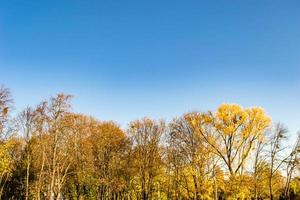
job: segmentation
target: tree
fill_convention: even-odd
[[[69,199],[94,199],[96,191],[96,181],[94,163],[94,158],[92,153],[92,149],[91,138],[98,124],[96,120],[91,117],[80,114],[69,113],[65,116],[63,120],[65,124],[68,124],[66,131],[68,138],[65,144],[67,148],[68,157],[72,158],[71,164],[69,170],[70,172],[66,181],[65,188],[64,192]],[[96,140],[96,138],[93,139]]]
[[[14,142],[10,140],[8,140],[9,127],[7,126],[9,118],[10,110],[12,106],[12,100],[11,95],[8,89],[2,86],[0,88],[0,200],[3,194],[3,190],[6,183],[11,175],[12,169],[12,156],[10,153],[10,149],[14,146]]]
[[[172,158],[171,167],[175,176],[173,182],[177,184],[174,185],[176,199],[182,198],[181,189],[181,185],[184,184],[187,191],[187,198],[202,199],[212,196],[216,199],[218,198],[216,175],[216,158],[211,149],[202,136],[197,130],[198,127],[193,126],[191,122],[201,116],[201,114],[196,112],[192,113],[188,113],[181,117],[173,120],[170,124],[170,132],[169,149],[172,149],[170,158]],[[185,179],[190,179],[192,183],[192,187],[186,183],[190,182],[182,180],[181,176]],[[212,194],[213,189],[214,193]]]
[[[50,199],[91,199],[132,200],[145,199],[158,200],[176,199],[180,200],[245,199],[296,199],[300,198],[299,163],[299,155],[300,135],[291,151],[287,151],[285,144],[287,129],[281,124],[276,124],[271,127],[271,120],[260,107],[246,108],[233,104],[223,104],[214,112],[190,112],[173,119],[168,125],[162,120],[158,121],[146,118],[130,122],[125,132],[117,123],[110,121],[102,121],[87,115],[72,112],[69,95],[61,94],[42,102],[36,107],[27,107],[14,119],[11,114],[12,100],[8,89],[0,87],[0,199]]]
[[[121,130],[119,126],[112,122],[102,122],[97,125],[96,129],[92,133],[89,138],[92,146],[92,153],[94,161],[95,174],[95,178],[97,178],[97,199],[112,198],[125,198],[124,196],[127,192],[126,178],[126,174],[125,157],[125,153],[127,150],[129,144],[125,133]]]
[[[286,181],[284,191],[284,196],[285,198],[289,198],[290,196],[290,188],[292,177],[296,167],[299,166],[300,162],[299,158],[300,146],[300,133],[298,133],[298,136],[294,146],[290,154],[286,160]]]
[[[270,124],[270,119],[261,108],[252,108],[244,109],[238,105],[224,104],[220,106],[215,114],[210,112],[208,114],[198,115],[200,116],[192,121],[192,122],[199,132],[214,151],[224,162],[231,176],[235,176],[239,172],[242,174],[245,163],[253,146],[257,140],[261,140],[264,136],[265,131]]]
[[[35,128],[36,128],[35,125],[34,120],[35,122],[35,112],[32,108],[28,107],[26,109],[21,112],[17,118],[17,122],[18,128],[20,132],[24,138],[25,142],[25,146],[26,162],[25,160],[26,165],[26,169],[25,188],[25,199],[27,200],[29,197],[29,182],[30,172],[31,160],[30,143],[31,137],[34,133],[36,131]]]
[[[131,122],[129,126],[130,126],[128,133],[133,145],[133,154],[134,158],[133,165],[134,169],[138,172],[137,181],[141,188],[141,191],[138,191],[138,195],[137,198],[145,200],[154,198],[155,184],[155,179],[160,173],[160,169],[162,165],[160,148],[160,144],[161,138],[165,130],[165,123],[162,121],[157,122],[148,118],[144,118],[144,119]],[[157,185],[157,192],[160,192]]]
[[[286,161],[287,157],[281,155],[282,151],[286,148],[281,145],[283,145],[282,143],[285,138],[286,140],[286,136],[287,130],[282,124],[278,123],[277,123],[269,138],[269,163],[270,167],[269,178],[269,196],[271,200],[275,199],[274,198],[273,183],[273,179],[275,175],[278,171],[282,165]]]
[[[266,157],[267,156],[263,155],[264,148],[266,147],[266,141],[264,140],[260,140],[256,141],[254,156],[253,168],[254,168],[253,172],[254,186],[254,199],[256,200],[260,198],[261,198],[261,192],[258,191],[265,185],[263,185],[259,184],[263,181],[263,179],[267,177],[264,176],[264,171],[266,163],[265,161]]]
[[[66,177],[69,171],[71,157],[68,157],[67,150],[68,147],[66,146],[68,139],[67,129],[68,125],[63,119],[69,113],[71,96],[62,94],[60,94],[47,101],[43,102],[36,108],[35,113],[36,114],[35,119],[36,132],[32,138],[32,152],[34,153],[32,161],[37,173],[35,190],[33,190],[37,199],[43,198],[52,199],[58,199],[60,198],[63,185],[66,181]]]

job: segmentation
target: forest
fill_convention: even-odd
[[[176,117],[169,121],[152,119],[147,117],[132,121],[124,129],[115,121],[102,121],[87,115],[73,112],[71,104],[72,96],[61,94],[51,97],[37,105],[27,107],[19,113],[13,115],[14,105],[13,96],[8,88],[1,86],[0,91],[0,199],[10,200],[17,199],[51,200],[68,199],[81,200],[85,199],[110,200],[162,200],[166,199],[183,200],[221,200],[300,199],[299,153],[300,149],[300,140],[296,133],[289,133],[287,127],[279,122],[273,122],[262,107],[253,107],[245,108],[236,104],[223,104],[211,111],[199,112],[189,112]],[[287,136],[294,134],[294,139]]]

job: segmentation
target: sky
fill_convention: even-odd
[[[245,107],[262,106],[275,122],[281,122],[288,126],[292,139],[300,128],[300,17],[300,1],[296,0],[185,0],[87,0],[29,0],[2,0],[0,6],[0,83],[10,89],[15,101],[15,113],[29,105],[33,106],[47,98],[61,92],[74,95],[73,106],[74,111],[91,115],[101,120],[113,120],[125,127],[129,122],[146,116],[156,119],[163,118],[169,120],[186,112],[214,110],[222,103],[237,103]]]

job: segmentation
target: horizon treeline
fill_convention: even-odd
[[[130,122],[127,128],[123,129],[113,121],[100,121],[90,116],[72,112],[71,103],[72,96],[59,94],[33,107],[27,107],[16,116],[12,116],[13,99],[8,88],[0,87],[0,199],[28,199],[41,200],[68,199],[81,200],[85,199],[138,200],[158,200],[169,199],[180,200],[255,199],[300,199],[299,155],[300,151],[300,140],[298,135],[297,140],[288,142],[287,129],[282,123],[274,123],[261,107],[244,108],[236,104],[222,104],[215,111],[199,112],[190,112],[174,118],[169,122],[162,120],[154,120],[147,117]],[[295,146],[285,146],[292,142]]]

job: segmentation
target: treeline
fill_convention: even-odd
[[[10,116],[13,105],[12,97],[8,89],[1,87],[0,92],[0,199],[73,199],[80,200],[84,199],[139,200],[170,199],[179,200],[192,199],[196,200],[227,199],[300,199],[300,179],[297,175],[299,171],[299,149],[300,143],[298,138],[293,147],[286,148],[287,141],[287,129],[281,124],[273,124],[262,108],[255,107],[246,108],[233,104],[223,104],[214,112],[191,112],[175,118],[170,123],[145,118],[131,122],[126,130],[122,130],[119,125],[112,121],[104,122],[83,114],[78,114],[71,111],[70,96],[61,94],[42,102],[35,107],[29,107],[14,117]]]

